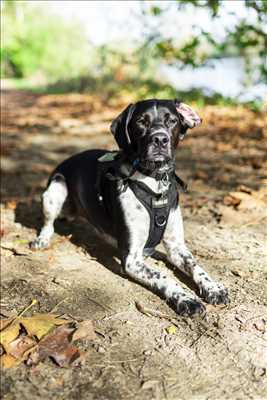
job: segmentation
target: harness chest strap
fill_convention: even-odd
[[[103,156],[98,159],[96,189],[99,202],[103,205],[107,213],[113,214],[111,198],[116,198],[118,194],[125,190],[129,186],[137,198],[146,209],[150,217],[150,224],[149,235],[145,247],[148,254],[153,252],[155,246],[159,244],[163,236],[169,215],[171,209],[176,207],[179,199],[178,195],[177,184],[181,186],[184,191],[186,189],[186,185],[174,172],[169,175],[169,187],[164,194],[157,194],[142,182],[130,179],[136,169],[134,165],[131,172],[126,174],[122,173],[121,168],[123,164],[120,153],[112,152]],[[112,189],[110,190],[107,188],[111,185]],[[107,181],[110,183],[106,186]]]
[[[146,209],[149,214],[150,218],[150,224],[149,235],[147,241],[145,245],[145,249],[154,249],[160,242],[163,236],[166,226],[171,208],[175,208],[178,203],[178,193],[175,181],[171,181],[170,186],[168,190],[165,194],[156,194],[150,190],[147,186],[140,182],[131,180],[129,183],[129,186],[134,193],[137,198],[142,204]]]

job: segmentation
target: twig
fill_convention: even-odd
[[[166,319],[174,323],[175,326],[177,324],[173,321],[175,320],[173,317],[166,314],[162,313],[159,311],[150,309],[142,305],[140,302],[136,301],[135,303],[137,310],[147,316],[153,316],[159,318]],[[178,325],[178,320],[177,323]]]
[[[31,302],[31,304],[24,309],[21,313],[19,313],[17,317],[14,318],[16,319],[20,317],[27,312],[30,308],[38,303],[39,302],[35,299],[34,298]]]
[[[94,300],[89,297],[87,297],[91,302],[100,307],[104,310],[107,311],[111,311],[115,312],[114,311],[111,307],[107,306],[105,306]]]
[[[63,303],[65,300],[69,299],[69,297],[67,297],[63,299],[58,303],[56,304],[54,308],[49,312],[52,313],[53,313],[59,305]]]
[[[1,248],[5,250],[11,251],[15,256],[26,256],[30,254],[28,253],[22,253],[18,252],[15,248],[11,247],[9,247],[1,245]]]

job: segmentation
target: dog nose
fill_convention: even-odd
[[[164,133],[157,133],[153,135],[152,139],[152,143],[159,147],[166,147],[169,142],[169,136]]]

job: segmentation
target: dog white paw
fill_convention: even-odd
[[[228,304],[230,301],[228,291],[228,289],[224,287],[224,285],[220,283],[213,281],[209,283],[209,285],[202,287],[200,289],[201,294],[207,303],[215,305],[224,304]]]
[[[177,299],[172,299],[171,304],[177,313],[177,314],[187,316],[191,316],[195,314],[201,314],[205,313],[205,306],[197,299],[189,297],[185,296],[187,297],[180,297]]]
[[[37,237],[34,241],[30,242],[30,244],[29,245],[31,249],[35,250],[48,248],[50,244],[49,240],[48,239],[40,238],[42,237]]]

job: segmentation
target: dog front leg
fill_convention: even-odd
[[[193,256],[184,243],[183,223],[180,208],[172,211],[170,214],[163,241],[167,254],[168,259],[174,266],[193,279],[193,280],[198,287],[200,293],[207,302],[211,304],[226,304],[229,302],[228,291],[222,284],[213,280],[196,261]]]
[[[175,280],[165,275],[165,274],[150,267],[145,264],[141,253],[136,250],[132,250],[125,258],[123,262],[124,270],[129,276],[163,297],[174,309],[178,314],[185,315],[190,315],[204,312],[205,308],[201,302],[195,298],[188,292],[183,289]]]

